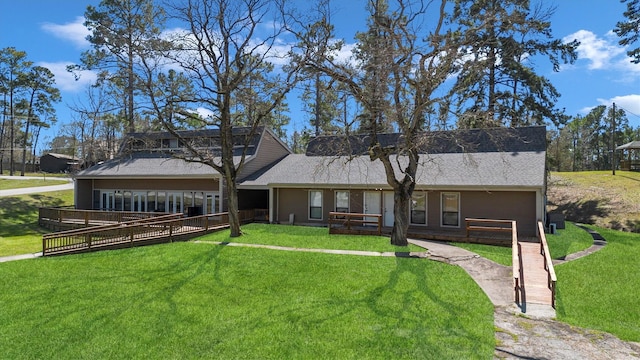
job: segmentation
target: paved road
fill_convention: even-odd
[[[68,178],[51,177],[45,178],[41,177],[15,176],[0,176],[0,178],[5,179],[19,180],[36,179],[43,180],[41,179],[50,180],[67,180],[68,184],[35,187],[12,189],[0,190],[0,197],[9,196],[13,196],[34,193],[50,192],[55,191],[70,190],[74,188],[74,184],[72,179]]]

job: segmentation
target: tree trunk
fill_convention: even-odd
[[[225,186],[227,193],[228,198],[227,205],[227,210],[229,215],[230,237],[238,237],[242,234],[240,226],[240,220],[238,210],[238,197],[237,190],[234,177],[233,178],[228,171],[225,176]]]
[[[394,223],[391,235],[391,244],[398,246],[408,246],[407,235],[408,235],[409,217],[411,194],[405,190],[403,186],[398,187],[400,188],[394,190]]]

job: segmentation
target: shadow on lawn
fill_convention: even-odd
[[[616,230],[625,231],[629,232],[640,233],[640,220],[627,219],[623,224],[622,222],[615,220],[611,220],[609,223],[610,228]]]
[[[591,224],[595,223],[596,218],[603,218],[609,215],[609,210],[604,207],[607,203],[603,200],[590,200],[582,202],[569,202],[557,204],[549,203],[549,205],[558,205],[552,212],[555,213],[562,213],[567,220],[579,223]]]
[[[33,194],[31,195],[16,197],[4,197],[0,198],[0,236],[16,236],[25,234],[25,227],[34,231],[38,231],[38,207],[52,207],[65,205],[62,199],[41,194]]]
[[[459,344],[467,344],[475,348],[456,349],[462,353],[472,351],[492,353],[494,345],[492,317],[487,319],[491,335],[488,339],[482,338],[480,330],[482,326],[475,323],[466,324],[460,320],[462,314],[480,309],[472,310],[461,302],[457,303],[446,298],[433,291],[433,287],[441,287],[442,278],[435,273],[429,271],[430,267],[424,265],[422,260],[396,258],[396,268],[390,275],[386,284],[373,290],[367,300],[372,311],[382,317],[391,317],[395,319],[393,326],[398,328],[394,332],[400,336],[404,336],[420,339],[420,348],[427,349],[429,357],[438,358],[444,358],[451,357],[451,352],[435,354],[436,349],[441,349],[441,343],[455,338],[455,342]],[[414,287],[408,286],[404,292],[400,288],[404,287],[400,284],[408,278],[415,281]],[[421,301],[415,301],[425,296],[432,305],[425,309],[419,305]],[[456,288],[446,293],[456,297]],[[388,298],[400,300],[395,303],[388,302]],[[439,336],[433,337],[434,332],[440,332]],[[429,344],[427,339],[433,339],[433,343]],[[451,330],[442,334],[442,329]],[[463,342],[459,341],[460,337],[465,338]],[[379,299],[387,299],[384,303]]]

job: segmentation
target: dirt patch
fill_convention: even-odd
[[[494,355],[494,359],[554,359],[577,360],[592,359],[596,360],[605,359],[631,359],[638,360],[640,356],[640,344],[636,343],[623,341],[608,333],[582,329],[552,320],[531,319],[515,314],[506,307],[496,307],[494,318],[497,345]]]

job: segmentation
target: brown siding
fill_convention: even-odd
[[[443,191],[447,192],[460,193],[460,232],[464,231],[464,218],[488,218],[493,219],[516,220],[519,234],[529,236],[535,235],[536,217],[536,193],[532,191],[530,192],[517,192],[495,191],[491,192],[481,191],[476,192],[472,191]],[[423,228],[441,231],[456,231],[456,229],[440,226],[441,218],[441,191],[430,191],[428,194],[428,208],[427,212],[428,220],[428,226]]]
[[[536,217],[536,192],[463,192],[460,199],[461,205],[461,218],[469,217],[513,220],[517,221],[518,230],[519,234],[530,236],[535,235]]]
[[[279,210],[275,221],[282,223],[289,223],[289,214],[294,214],[295,218],[295,224],[301,224],[318,225],[327,223],[329,212],[334,210],[334,191],[325,189],[317,189],[323,191],[323,219],[319,220],[309,219],[309,191],[314,189],[279,189],[278,192],[279,197],[277,207]]]
[[[268,132],[265,132],[259,145],[260,146],[256,151],[256,155],[250,162],[246,163],[238,177],[239,180],[267,166],[284,157],[290,153],[285,147]]]
[[[94,189],[112,189],[135,190],[184,190],[217,191],[219,190],[218,183],[218,179],[96,179],[94,182]]]
[[[536,217],[536,192],[503,192],[497,191],[493,192],[479,191],[452,191],[460,194],[460,228],[441,227],[441,206],[440,201],[441,191],[428,191],[427,196],[427,226],[414,225],[410,228],[421,230],[428,230],[464,233],[464,217],[472,217],[517,220],[520,235],[531,236],[535,235]],[[335,189],[323,190],[323,221],[308,220],[308,189],[277,189],[278,196],[274,211],[277,213],[273,220],[283,223],[288,223],[290,213],[295,214],[295,224],[326,224],[329,212],[334,210],[334,200]],[[361,213],[363,209],[363,190],[356,190],[350,189],[350,211],[354,213]]]
[[[93,200],[92,196],[93,192],[92,185],[92,180],[80,179],[75,181],[75,207],[78,209],[82,209],[87,210],[92,209],[93,204]]]

